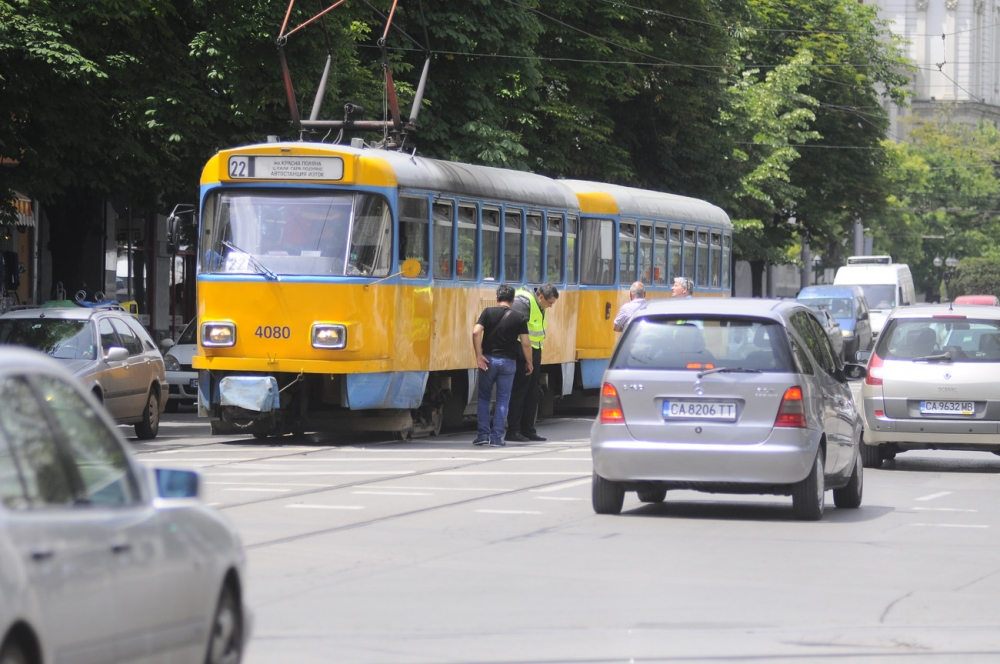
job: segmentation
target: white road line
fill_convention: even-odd
[[[530,492],[550,492],[562,490],[591,483],[593,479],[589,478],[588,478],[575,481],[562,483],[552,486],[536,489],[531,489]]]
[[[366,507],[362,506],[332,505],[316,504],[291,504],[286,506],[287,508],[310,509],[349,510],[360,510]]]
[[[578,501],[585,500],[582,498],[572,497],[552,496],[535,496],[536,499],[546,500],[565,501]]]
[[[372,470],[370,471],[237,471],[211,472],[211,477],[260,477],[283,476],[333,476],[384,475],[410,475],[417,471],[409,470]]]
[[[249,457],[247,458],[171,458],[168,463],[190,463],[195,464],[199,463],[220,462],[228,463],[243,462],[249,462],[260,461],[261,459],[254,457]]]
[[[588,458],[551,457],[538,457],[518,458],[505,458],[500,460],[506,462],[521,461],[540,462],[561,461],[584,462],[590,463],[592,459]]]
[[[930,511],[953,512],[967,512],[974,513],[978,511],[974,509],[946,508],[915,507],[912,509],[915,511]]]
[[[539,511],[517,510],[498,510],[480,509],[475,511],[478,513],[497,514],[522,514],[539,515],[544,513]]]
[[[950,490],[928,495],[923,497],[917,498],[914,500],[921,501],[926,501],[934,499],[952,494]]]
[[[260,487],[233,487],[231,488],[224,488],[223,491],[232,491],[255,492],[273,492],[278,493],[289,492],[289,489],[264,488]]]
[[[476,487],[426,487],[422,486],[416,487],[396,487],[379,485],[380,488],[395,489],[404,489],[411,490],[416,489],[430,491],[463,491],[486,492],[508,492],[518,490],[515,488],[498,488]],[[363,488],[361,485],[352,488]]]
[[[913,523],[907,525],[921,527],[939,527],[962,528],[968,528],[985,529],[990,527],[987,525],[961,524],[941,524],[919,523]]]
[[[333,486],[329,484],[307,483],[294,483],[258,482],[254,486],[269,486],[292,487],[330,487]],[[222,486],[246,486],[245,482],[230,482],[208,481],[204,481],[203,485]]]
[[[426,475],[445,476],[554,476],[567,476],[582,477],[581,473],[577,471],[439,471],[428,473]]]
[[[430,496],[434,495],[433,493],[423,492],[390,491],[353,491],[352,495],[374,495],[397,496]]]

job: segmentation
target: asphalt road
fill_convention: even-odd
[[[590,505],[589,419],[583,417],[547,420],[538,429],[549,441],[494,449],[471,446],[472,431],[403,443],[376,438],[286,438],[262,442],[246,437],[211,437],[205,420],[185,413],[165,416],[157,440],[133,444],[143,462],[200,469],[206,484],[205,498],[232,519],[244,538],[249,558],[248,599],[255,612],[254,636],[244,660],[248,664],[355,662],[786,662],[831,661],[998,662],[1000,651],[1000,457],[981,453],[908,451],[882,470],[866,470],[863,506],[857,510],[836,510],[829,493],[822,522],[793,521],[790,498],[670,492],[662,505],[643,505],[629,493],[622,516],[595,516]]]

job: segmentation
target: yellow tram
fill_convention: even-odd
[[[434,160],[403,153],[353,146],[292,142],[254,145],[218,152],[202,171],[198,279],[199,352],[193,363],[199,374],[199,410],[218,430],[243,429],[261,437],[286,432],[365,430],[393,431],[402,436],[437,432],[474,411],[476,371],[470,331],[481,309],[494,303],[497,284],[556,284],[562,296],[550,311],[542,371],[547,393],[555,397],[598,387],[616,340],[611,321],[636,278],[647,284],[648,297],[667,296],[674,275],[689,276],[696,284],[696,295],[729,295],[732,225],[722,209],[700,200],[606,184],[552,179],[531,173]]]

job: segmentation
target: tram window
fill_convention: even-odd
[[[522,250],[521,246],[522,234],[522,211],[513,209],[506,209],[504,219],[505,230],[504,247],[504,280],[508,282],[519,283],[522,277]]]
[[[452,251],[453,219],[453,203],[445,201],[435,201],[433,205],[433,217],[434,229],[433,233],[434,259],[434,277],[440,279],[452,279]]]
[[[634,224],[628,223],[621,223],[620,227],[619,272],[619,282],[621,286],[626,287],[630,285],[635,279],[637,264],[636,257],[636,228]]]
[[[696,239],[696,232],[693,230],[684,230],[684,253],[683,276],[684,276],[694,281],[695,277]]]
[[[482,277],[484,281],[497,281],[500,277],[500,210],[495,208],[488,208],[484,207],[482,211]]]
[[[682,275],[681,267],[682,265],[682,232],[680,228],[670,228],[669,270],[668,275],[668,283],[672,284],[675,278]]]
[[[407,259],[415,259],[420,261],[421,269],[419,277],[426,277],[428,264],[428,229],[429,225],[428,198],[419,197],[399,196],[399,219],[400,239],[398,256],[400,264]]]
[[[642,224],[640,227],[640,250],[639,254],[640,264],[640,273],[639,280],[647,284],[653,284],[653,239],[652,226],[647,224]]]
[[[389,274],[391,261],[392,229],[391,210],[386,200],[377,196],[369,196],[356,210],[347,270],[347,275],[385,276]]]
[[[542,283],[543,275],[542,250],[543,239],[542,232],[542,217],[540,213],[530,211],[527,215],[527,254],[526,258],[527,274],[527,282],[532,283]]]
[[[566,281],[569,285],[578,283],[577,266],[577,250],[578,246],[577,241],[577,237],[579,221],[576,217],[570,216],[567,221],[567,243],[566,266]]]
[[[706,231],[699,231],[697,235],[698,243],[697,285],[702,286],[709,286],[709,233]]]
[[[711,286],[714,288],[721,288],[722,260],[722,238],[720,233],[713,232],[711,235],[711,262],[712,266],[711,279]]]
[[[563,215],[549,214],[547,218],[546,259],[547,268],[546,278],[549,283],[562,283],[563,256],[562,251],[562,241],[564,222]]]
[[[476,205],[460,204],[458,210],[458,249],[456,265],[456,273],[459,279],[465,281],[472,281],[476,280],[477,254],[477,224],[478,210]]]
[[[580,242],[581,246],[580,261],[581,283],[595,285],[610,285],[614,283],[615,275],[614,224],[613,220],[583,217],[581,221],[581,233]]]
[[[731,267],[730,263],[731,247],[731,235],[727,233],[723,238],[722,267],[722,286],[725,290],[730,288],[730,277]]]
[[[653,283],[657,285],[667,285],[668,230],[666,227],[657,226],[655,230],[654,260],[653,277]]]

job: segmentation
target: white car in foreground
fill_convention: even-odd
[[[30,349],[0,347],[0,654],[0,664],[167,662],[238,664],[249,634],[249,615],[244,605],[245,555],[238,535],[222,516],[199,500],[199,476],[192,471],[148,468],[135,461],[107,413],[58,362]]]

